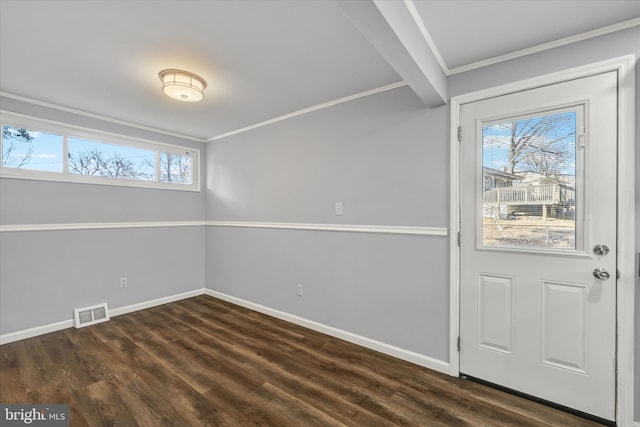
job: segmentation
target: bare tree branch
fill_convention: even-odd
[[[161,161],[161,175],[160,180],[164,182],[169,182],[188,183],[191,181],[192,167],[192,157],[169,153],[162,153],[160,157]]]
[[[18,128],[11,126],[2,126],[2,141],[3,145],[2,154],[2,165],[19,168],[27,164],[31,160],[34,150],[33,141],[35,137],[31,131],[23,128]],[[27,144],[26,152],[19,156],[14,156],[13,153],[18,149],[18,144]]]
[[[75,155],[70,153],[69,156],[69,169],[71,173],[86,175],[102,176],[114,178],[148,179],[148,173],[141,172],[134,161],[127,159],[118,153],[114,153],[111,157],[105,158],[104,153],[96,148],[88,151],[80,152]]]
[[[561,168],[565,166],[565,161],[570,154],[565,146],[570,139],[575,136],[575,129],[571,130],[567,125],[571,123],[571,119],[567,115],[555,116],[524,120],[511,123],[511,130],[509,158],[509,172],[513,174],[519,164],[524,164],[529,170],[547,175],[558,173]]]

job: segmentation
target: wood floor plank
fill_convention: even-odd
[[[114,388],[127,383],[135,378],[135,372],[118,358],[111,347],[107,346],[90,331],[96,325],[80,329],[69,329],[62,331],[69,339],[73,344],[78,356],[78,363],[85,371],[99,382],[101,381]]]
[[[13,343],[17,365],[22,381],[25,387],[24,391],[26,395],[36,392],[41,383],[41,377],[42,366],[33,350],[37,338],[29,340],[25,340]]]
[[[139,425],[136,420],[122,400],[113,384],[106,383],[105,381],[99,381],[85,388],[86,396],[81,397],[84,404],[83,409],[83,414],[90,424],[96,426],[113,426],[118,425],[135,426]]]
[[[544,424],[516,413],[500,411],[496,411],[491,405],[481,406],[473,405],[469,399],[460,398],[444,395],[440,392],[425,393],[424,395],[418,395],[402,388],[393,396],[392,400],[401,402],[416,413],[430,413],[437,414],[445,420],[447,425],[467,425],[472,426],[479,425],[507,427],[511,426],[530,427],[542,427]],[[447,408],[446,412],[441,412],[436,408]]]
[[[48,334],[41,337],[40,344],[43,348],[46,348],[48,356],[53,363],[53,367],[64,380],[65,385],[74,388],[79,388],[87,386],[99,380],[98,379],[79,367],[80,358],[71,341],[65,334]]]
[[[295,397],[281,389],[269,383],[266,383],[252,394],[254,399],[264,401],[266,406],[282,417],[282,425],[295,425],[311,427],[334,426],[338,427],[346,425],[302,400]]]
[[[42,401],[53,404],[64,403],[69,400],[69,392],[68,388],[64,386],[65,380],[58,365],[55,364],[45,346],[46,340],[46,335],[33,338],[33,339],[18,344],[24,344],[17,346],[18,366],[24,382],[26,386],[27,398],[28,402],[38,401]]]
[[[151,388],[143,379],[139,379],[120,386],[116,389],[118,395],[140,426],[149,427],[165,426],[170,427],[180,427],[184,425],[184,417],[156,391]]]
[[[185,352],[181,352],[179,346],[170,341],[166,341],[153,332],[148,334],[146,339],[137,341],[138,346],[141,348],[166,370],[179,377],[193,388],[200,393],[206,393],[215,383],[215,378],[206,370],[199,366],[195,366],[189,358],[185,358]],[[119,327],[124,327],[126,331],[136,328],[144,327],[144,323],[140,322],[137,318],[135,324],[125,322],[119,323]]]
[[[177,376],[167,371],[151,357],[126,336],[123,335],[110,341],[111,345],[117,347],[119,351],[130,364],[136,367],[136,373],[158,394],[181,414],[183,418],[189,425],[194,426],[225,425],[220,420],[220,411],[216,408],[211,408],[211,402]]]
[[[216,358],[207,356],[204,351],[194,352],[192,344],[181,334],[175,334],[176,323],[170,325],[173,330],[174,339],[167,339],[173,335],[162,327],[151,333],[147,343],[140,343],[139,345],[159,360],[166,360],[171,362],[167,369],[173,370],[193,387],[201,393],[205,393],[213,387],[220,387],[221,376],[226,375],[227,367]],[[261,385],[261,381],[247,374],[248,375],[236,376],[235,385],[246,387],[243,392],[251,391]],[[151,313],[147,313],[145,317],[138,317],[139,322],[144,325],[153,324],[155,316]],[[162,340],[166,343],[162,345],[157,339]]]
[[[71,406],[71,426],[278,426],[514,426],[596,426],[594,422],[479,384],[444,375],[344,341],[204,295],[116,317],[107,322],[79,329],[70,329],[0,346],[0,398],[3,403],[67,403]]]
[[[337,380],[329,383],[326,374],[310,367],[303,361],[290,354],[275,353],[271,355],[272,359],[280,361],[284,365],[274,364],[264,357],[269,355],[269,350],[262,347],[257,349],[240,345],[231,345],[223,341],[214,346],[217,350],[226,346],[222,353],[215,353],[215,358],[224,359],[225,373],[237,373],[241,362],[244,367],[251,370],[253,377],[261,379],[259,383],[270,382],[286,385],[287,389],[295,392],[297,396],[304,396],[304,400],[312,400],[316,406],[328,414],[333,414],[337,419],[359,425],[394,425],[367,411],[361,407],[350,403],[343,397],[351,391],[347,388],[340,394],[341,381]],[[200,341],[190,341],[190,345],[198,348],[198,353],[211,353],[212,344],[216,341],[216,337],[208,333],[206,329],[200,330],[190,322],[183,321],[186,329],[182,330],[188,337],[201,337]],[[162,313],[158,321],[163,321],[167,313]]]
[[[438,426],[478,426],[484,424],[477,418],[468,419],[468,417],[460,414],[465,411],[461,411],[457,406],[453,408],[442,405],[437,399],[433,399],[431,395],[419,396],[409,393],[405,393],[400,389],[392,398],[393,401],[399,402],[413,414],[418,417],[417,422],[419,424],[421,420],[421,414],[427,413],[430,414],[429,424],[435,427]]]
[[[291,352],[289,347],[279,347],[273,348],[273,339],[266,342],[262,340],[251,340],[240,333],[237,338],[243,341],[235,346],[239,348],[248,348],[250,352],[238,353],[238,357],[245,359],[255,359],[250,362],[256,367],[260,368],[256,374],[268,381],[280,384],[285,384],[288,388],[296,391],[297,395],[303,395],[312,398],[316,397],[319,402],[328,404],[327,413],[344,411],[345,419],[352,422],[360,421],[364,424],[374,422],[380,425],[397,425],[405,421],[390,410],[382,411],[388,421],[380,418],[378,414],[369,411],[368,406],[374,406],[379,413],[380,406],[376,406],[374,398],[367,400],[367,405],[362,404],[363,400],[360,394],[354,392],[354,385],[344,380],[351,374],[348,366],[343,366],[338,370],[335,361],[329,364],[328,369],[315,367]],[[324,390],[331,390],[331,396],[317,396],[318,392]],[[332,400],[342,401],[342,404],[331,406]],[[367,389],[370,383],[367,379],[361,382]],[[314,389],[313,384],[320,386]],[[189,320],[196,322],[195,318]],[[296,381],[295,378],[303,379]]]
[[[11,404],[25,402],[27,401],[27,387],[20,373],[18,356],[16,354],[16,348],[19,344],[15,342],[2,346],[3,351],[0,354],[0,378],[3,386],[0,389],[0,402]]]
[[[548,407],[539,403],[525,399],[473,382],[451,377],[431,370],[424,370],[416,371],[414,365],[407,362],[398,360],[390,371],[377,370],[386,375],[393,381],[411,389],[421,395],[430,395],[437,399],[437,396],[452,396],[455,401],[461,402],[469,399],[476,403],[482,400],[484,412],[488,410],[512,412],[526,414],[526,419],[519,421],[525,424],[529,423],[529,417],[542,425],[583,426],[600,425],[561,411],[550,412]],[[375,366],[384,366],[384,360],[387,356],[361,348],[356,348],[351,354],[351,361],[354,365],[373,370]],[[336,339],[331,339],[320,351],[327,351],[329,355],[340,355],[348,348],[352,348],[350,344]],[[478,411],[473,410],[474,416],[479,417]]]
[[[189,359],[190,369],[198,368],[210,374],[206,389],[202,392],[208,403],[209,413],[205,415],[210,418],[208,425],[235,425],[238,421],[247,418],[234,407],[253,390],[260,386],[263,382],[253,377],[244,376],[239,378],[238,371],[230,368],[230,364],[220,366],[218,361],[212,360],[213,364],[201,363],[199,359],[206,357],[205,351],[195,351],[196,356]],[[173,345],[172,350],[181,351],[181,346],[185,340],[174,334],[174,339],[168,340],[166,345]],[[153,340],[153,335],[163,336],[163,328],[157,328],[148,339]],[[138,319],[142,323],[152,321],[153,313],[147,313],[144,320]],[[182,348],[194,350],[194,346],[188,345]],[[140,348],[145,348],[145,344],[138,342]],[[193,382],[188,378],[184,378],[186,383]],[[146,348],[153,354],[155,350]],[[252,420],[246,419],[247,424]],[[169,322],[168,326],[175,326]],[[159,357],[155,353],[154,358]],[[216,416],[212,418],[214,411]],[[198,403],[203,404],[202,400]],[[230,413],[233,417],[229,418]],[[233,372],[231,375],[228,371]]]

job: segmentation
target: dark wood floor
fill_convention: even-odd
[[[443,375],[355,345],[206,296],[201,296],[113,318],[108,322],[80,329],[70,329],[0,346],[0,403],[70,403],[71,426],[195,426],[204,425],[247,426],[252,425],[295,426],[590,426],[598,424],[474,383]]]

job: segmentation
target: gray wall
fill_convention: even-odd
[[[112,309],[203,288],[204,237],[201,227],[174,227],[154,229],[123,229],[75,230],[5,233],[0,236],[0,284],[1,334],[71,319],[74,308],[107,302]],[[128,277],[128,288],[120,288],[119,277]]]
[[[220,220],[434,226],[447,227],[448,218],[447,111],[444,107],[431,110],[424,110],[411,90],[406,87],[297,117],[222,140],[208,146],[207,219]],[[333,213],[336,200],[344,202],[344,216],[337,216]]]
[[[424,110],[410,89],[402,88],[301,116],[222,140],[208,147],[207,220],[398,225],[447,227],[448,217],[447,108]],[[441,360],[448,360],[448,241],[446,237],[381,235],[355,233],[225,228],[210,227],[207,234],[207,287],[225,293]],[[334,216],[335,201],[344,202],[344,216]],[[304,285],[304,297],[296,297],[297,283]]]
[[[204,226],[159,228],[6,232],[0,233],[0,334],[71,319],[75,308],[107,301],[111,309],[203,288],[204,284]],[[205,192],[190,192],[0,178],[0,223],[4,225],[173,221],[204,220]],[[201,148],[201,167],[204,163],[205,148],[202,144],[122,126],[0,97],[0,108],[10,111],[95,129],[184,146]],[[120,289],[119,277],[128,277],[129,287]],[[205,173],[201,176],[203,188]]]
[[[420,236],[380,235],[361,233],[321,232],[297,230],[210,228],[207,233],[207,276],[209,288],[269,307],[441,360],[448,360],[448,307],[440,303],[448,298],[447,269],[438,268],[431,272],[435,265],[447,265],[447,239]],[[296,284],[303,284],[303,297],[296,296]]]
[[[208,146],[207,220],[400,225],[446,227],[448,219],[446,108],[424,110],[408,87],[343,104],[231,137]],[[448,360],[448,242],[446,237],[381,235],[354,233],[226,228],[210,228],[208,232],[207,287],[231,295],[442,360]],[[333,209],[336,201],[344,202],[344,216],[336,216]],[[304,286],[304,296],[300,299],[295,293],[298,282]]]

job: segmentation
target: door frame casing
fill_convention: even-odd
[[[460,229],[460,176],[458,130],[461,105],[491,98],[613,71],[618,72],[618,114],[617,229],[618,254],[617,268],[622,274],[617,281],[616,312],[617,329],[616,346],[616,420],[619,426],[632,426],[634,415],[634,314],[635,288],[635,172],[634,137],[635,54],[570,69],[453,97],[450,101],[450,287],[450,344],[449,375],[460,376],[460,359],[458,349],[458,340],[460,332],[460,282],[461,262],[457,236]],[[463,244],[473,238],[462,236]]]

